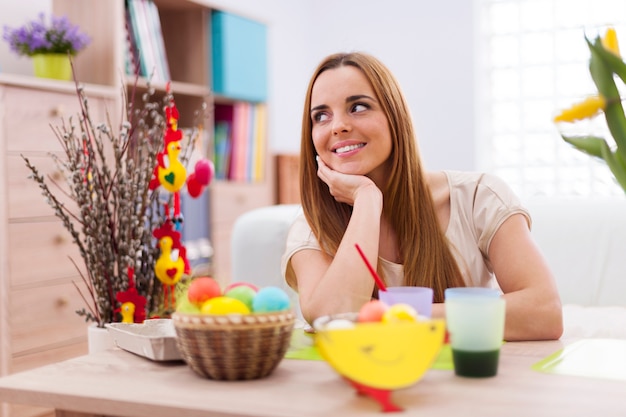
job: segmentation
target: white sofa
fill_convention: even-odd
[[[526,202],[526,206],[529,210],[533,219],[532,233],[554,273],[563,303],[587,306],[604,306],[619,305],[626,306],[626,200],[538,199]]]
[[[564,316],[566,331],[581,335],[587,335],[588,323],[598,320],[604,320],[611,324],[612,309],[623,309],[626,303],[626,201],[598,200],[537,199],[525,202],[533,220],[532,233],[554,273],[563,304],[567,306]],[[297,304],[297,295],[286,286],[281,276],[280,261],[288,228],[301,209],[299,205],[277,205],[256,209],[242,215],[235,223],[232,238],[232,250],[233,280],[251,282],[261,286],[275,285],[285,289]],[[612,323],[602,335],[626,337],[626,323]],[[603,309],[588,309],[599,306]]]

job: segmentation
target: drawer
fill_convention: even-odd
[[[55,219],[49,221],[22,223],[8,223],[8,252],[9,270],[12,287],[20,286],[57,279],[66,279],[79,275],[70,258],[74,260],[81,271],[86,271],[77,246],[73,242],[69,233],[64,228],[61,222]]]
[[[27,167],[25,162],[21,156],[12,154],[7,157],[8,175],[8,214],[10,219],[53,216],[55,211],[47,202],[38,184],[30,178],[31,172]],[[25,155],[44,177],[53,193],[66,207],[74,212],[78,211],[76,204],[68,195],[69,188],[66,184],[63,173],[57,166],[51,156],[31,155]]]
[[[9,301],[10,331],[13,357],[34,353],[61,346],[81,340],[86,337],[87,325],[82,317],[76,315],[76,311],[87,306],[71,280],[67,280],[51,281],[37,285],[22,287],[11,291]],[[81,282],[76,283],[86,297],[86,286]]]
[[[0,414],[0,416],[5,417],[56,417],[55,410],[51,408],[47,408],[24,405],[16,404],[7,404],[7,410],[6,414]]]
[[[21,354],[13,357],[10,369],[10,373],[14,373],[36,368],[87,354],[88,353],[87,330],[86,331],[87,324],[85,323],[85,329],[81,338],[69,340],[65,343],[58,346],[51,347],[35,353],[31,353]]]
[[[52,128],[62,126],[63,122],[67,123],[71,115],[74,125],[78,126],[77,122],[80,109],[78,96],[74,93],[66,93],[26,89],[14,87],[6,87],[4,91],[5,115],[5,129],[8,151],[61,151],[62,148]],[[89,98],[90,113],[96,124],[105,121],[104,98]]]
[[[272,194],[266,185],[261,184],[243,183],[221,181],[217,181],[211,187],[210,192],[211,212],[212,222],[222,223],[220,222],[233,223],[239,215],[255,208],[273,204]]]

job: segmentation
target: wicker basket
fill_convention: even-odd
[[[262,378],[270,375],[283,358],[289,345],[295,319],[291,312],[239,315],[209,315],[174,313],[172,317],[177,336],[177,344],[183,358],[195,373],[201,376],[217,380],[245,380]]]

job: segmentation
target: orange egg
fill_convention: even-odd
[[[363,305],[359,311],[357,321],[362,323],[365,322],[380,322],[382,318],[385,313],[389,308],[387,304],[379,300],[371,300]]]
[[[210,277],[197,277],[192,280],[187,291],[187,297],[189,301],[197,306],[200,306],[209,299],[222,295],[221,289],[217,281]]]

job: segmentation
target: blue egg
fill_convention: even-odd
[[[255,296],[252,303],[252,310],[257,313],[272,312],[283,311],[290,309],[290,299],[286,292],[280,288],[269,286],[260,289]]]

